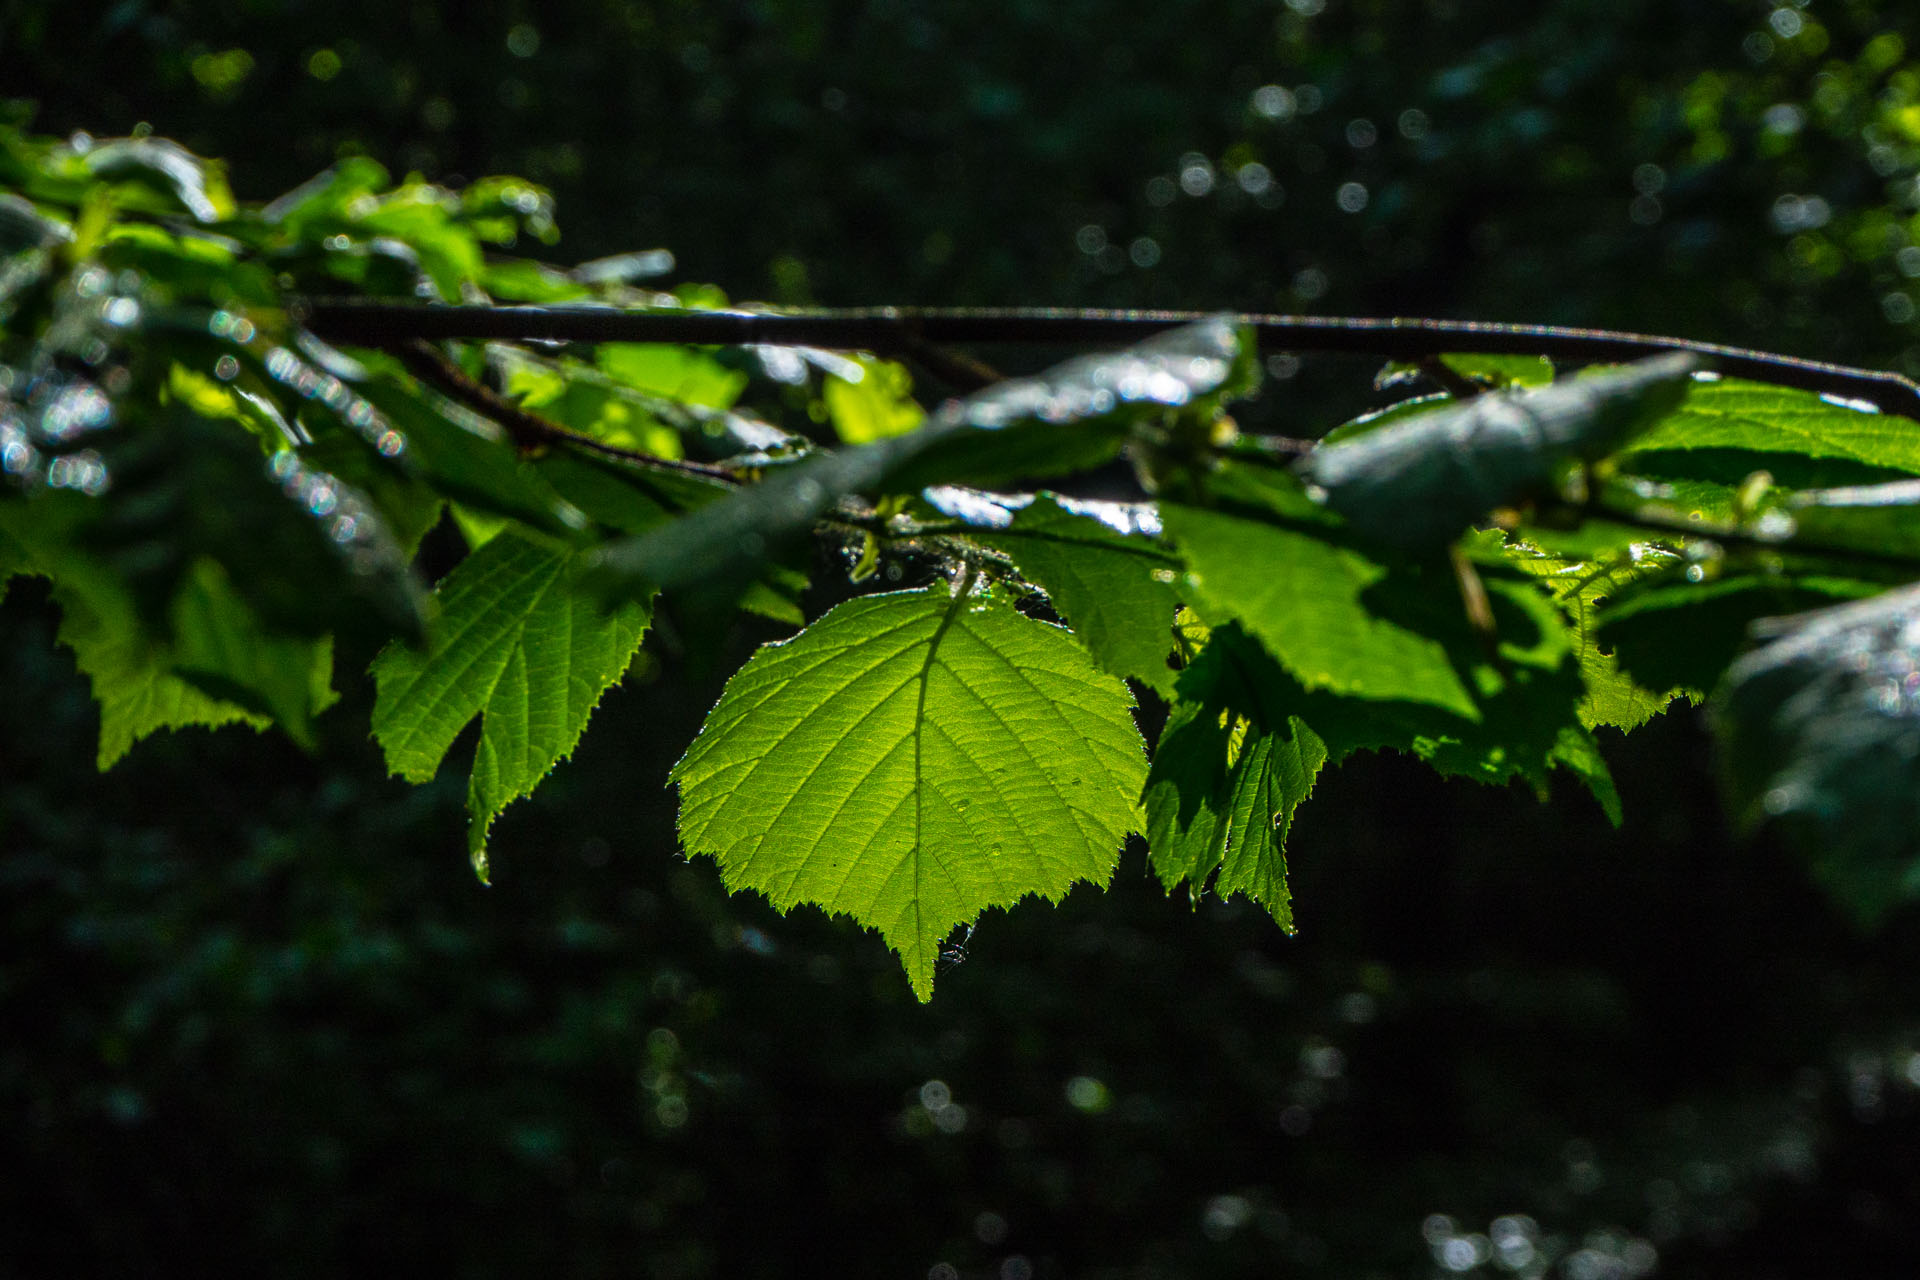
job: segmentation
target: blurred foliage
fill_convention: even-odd
[[[463,1274],[785,1275],[815,1257],[844,1271],[974,1275],[1505,1274],[1632,1275],[1657,1250],[1662,1276],[1900,1274],[1920,1244],[1914,1180],[1920,943],[1907,914],[1867,947],[1826,911],[1798,863],[1720,835],[1705,741],[1684,717],[1643,730],[1665,745],[1616,762],[1630,823],[1618,833],[1571,793],[1540,811],[1366,756],[1329,775],[1292,835],[1295,893],[1317,905],[1296,942],[1244,905],[1173,911],[1134,856],[1113,893],[987,917],[931,1008],[911,1006],[889,959],[816,916],[779,918],[673,858],[665,770],[716,695],[658,641],[641,670],[674,677],[616,693],[577,761],[498,825],[511,882],[482,894],[463,872],[455,779],[415,790],[384,782],[369,746],[343,737],[373,696],[354,681],[311,758],[238,728],[147,743],[104,779],[91,772],[96,722],[35,587],[19,583],[1,614],[8,732],[0,736],[0,978],[4,1273],[117,1274],[243,1267],[309,1275],[394,1263]],[[1111,7],[597,3],[339,6],[268,0],[56,6],[12,0],[0,8],[6,93],[39,102],[38,130],[154,128],[233,161],[244,198],[276,192],[347,155],[439,179],[514,171],[549,186],[567,211],[569,261],[660,244],[733,293],[825,302],[1065,302],[1454,315],[1625,325],[1914,370],[1920,18],[1885,5],[1559,0],[1529,9],[1451,0]],[[534,275],[487,280],[498,297],[561,297],[574,285]],[[580,797],[639,794],[615,831]],[[495,228],[530,252],[544,232],[525,223]]]
[[[208,154],[246,157],[252,196],[277,192],[348,153],[440,177],[520,172],[556,191],[581,257],[664,243],[692,276],[776,301],[1177,304],[1606,323],[1913,365],[1914,167],[1920,156],[1920,73],[1908,63],[1920,17],[1867,0],[1808,7],[1737,0],[1550,0],[1516,17],[1494,0],[1297,0],[1217,6],[971,6],[878,0],[823,10],[769,0],[702,6],[575,0],[540,7],[490,0],[451,13],[427,4],[318,6],[294,0],[120,0],[102,12],[14,1],[5,24],[10,92],[42,103],[40,128],[125,131],[142,120]]]

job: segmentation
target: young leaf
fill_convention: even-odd
[[[1673,409],[1686,395],[1695,359],[1684,354],[1658,357],[1593,377],[1569,380],[1536,390],[1493,393],[1321,447],[1302,461],[1301,472],[1324,496],[1324,502],[1368,538],[1400,549],[1421,550],[1450,542],[1485,513],[1544,489],[1564,462],[1602,458]]]
[[[1845,903],[1868,924],[1899,902],[1920,896],[1920,587],[1909,587],[1868,599],[1755,627],[1768,642],[1733,662],[1714,701],[1714,719],[1733,807],[1745,820],[1782,819],[1810,839],[1817,875],[1842,892]]]
[[[394,643],[372,664],[378,690],[371,721],[391,771],[419,783],[432,778],[458,733],[478,714],[483,721],[469,786],[469,851],[483,880],[487,874],[486,839],[492,820],[508,803],[529,793],[556,763],[570,754],[600,697],[626,671],[647,626],[648,611],[635,602],[607,615],[570,588],[571,553],[552,550],[508,530],[490,540],[444,579],[436,592],[441,612],[425,652]]]
[[[1329,753],[1319,736],[1273,696],[1294,684],[1283,676],[1277,683],[1257,678],[1271,666],[1263,658],[1252,668],[1236,660],[1242,651],[1230,639],[1218,646],[1209,645],[1178,680],[1180,698],[1157,744],[1145,794],[1149,845],[1155,871],[1168,890],[1185,880],[1196,900],[1212,876],[1212,889],[1223,897],[1242,891],[1266,908],[1286,932],[1295,928],[1286,878],[1285,841],[1294,811],[1307,796]]]
[[[1057,901],[1076,880],[1107,881],[1127,833],[1138,826],[1136,803],[1147,769],[1125,684],[1097,671],[1066,633],[988,598],[935,590],[864,597],[842,604],[791,640],[762,648],[735,676],[672,776],[681,791],[680,831],[688,852],[716,857],[728,888],[763,891],[781,911],[807,901],[877,929],[901,958],[917,997],[929,999],[941,940],[956,926],[1032,893]]]

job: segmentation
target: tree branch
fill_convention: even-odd
[[[1042,308],[880,308],[775,312],[611,309],[596,307],[461,307],[314,298],[301,306],[302,317],[316,332],[339,342],[388,348],[411,339],[470,339],[792,345],[869,350],[881,355],[912,356],[930,344],[1125,345],[1209,314],[1183,311],[1116,311]],[[1444,353],[1522,354],[1589,362],[1626,361],[1675,350],[1700,354],[1723,374],[1844,397],[1920,421],[1920,383],[1897,374],[1676,337],[1557,326],[1434,319],[1297,316],[1246,313],[1230,318],[1256,331],[1261,350],[1359,353],[1409,361]]]

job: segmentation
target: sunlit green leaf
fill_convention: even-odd
[[[477,715],[483,719],[469,786],[470,852],[483,879],[487,874],[486,838],[493,819],[508,803],[529,793],[556,763],[570,754],[601,695],[625,672],[649,622],[646,608],[634,603],[606,615],[570,588],[571,554],[538,545],[510,531],[491,539],[443,580],[438,589],[439,617],[424,651],[393,643],[380,655],[371,669],[379,687],[371,721],[391,771],[417,782],[432,779],[457,735]]]
[[[1920,473],[1920,436],[1907,418],[1875,412],[1870,406],[1842,402],[1807,391],[1734,379],[1697,382],[1685,403],[1634,443],[1638,450],[1734,449],[1824,458],[1843,458],[1881,467]]]
[[[1125,684],[1098,672],[1063,630],[1023,617],[1001,602],[936,590],[869,596],[840,605],[790,641],[762,648],[731,681],[696,741],[672,772],[681,794],[680,832],[689,853],[715,856],[730,888],[762,891],[782,911],[805,901],[877,929],[901,957],[916,995],[930,997],[940,942],[953,927],[1032,893],[1056,900],[1078,881],[1106,882],[1127,833],[1138,826],[1136,803],[1147,769]]]
[[[88,173],[110,182],[134,185],[169,199],[199,222],[212,222],[229,215],[233,209],[232,196],[217,168],[169,140],[151,137],[115,139],[91,146],[81,158]]]
[[[1471,720],[1479,715],[1442,642],[1403,620],[1408,610],[1430,612],[1437,566],[1388,566],[1362,550],[1330,539],[1328,530],[1167,503],[1162,509],[1167,532],[1187,566],[1181,592],[1209,622],[1240,621],[1308,688],[1324,688],[1353,697],[1426,703]]]
[[[1571,633],[1573,650],[1588,691],[1579,711],[1582,723],[1590,729],[1603,724],[1630,731],[1662,711],[1681,690],[1673,688],[1657,691],[1642,687],[1620,669],[1609,648],[1600,640],[1601,607],[1634,585],[1671,572],[1681,561],[1679,554],[1653,543],[1637,542],[1590,560],[1549,552],[1517,538],[1493,538],[1492,547],[1502,561],[1537,579],[1564,611]]]
[[[903,434],[920,426],[927,414],[911,397],[912,379],[905,369],[896,363],[861,356],[852,362],[862,375],[857,381],[831,374],[825,380],[821,393],[836,431],[843,442],[856,445]]]
[[[745,373],[722,365],[711,355],[696,348],[660,344],[602,343],[595,351],[595,362],[603,372],[635,390],[684,403],[725,409],[735,402],[749,379]]]
[[[1156,747],[1145,795],[1148,840],[1155,872],[1169,891],[1184,880],[1196,898],[1208,887],[1223,897],[1242,891],[1267,909],[1284,930],[1293,931],[1291,899],[1286,880],[1285,841],[1294,811],[1307,796],[1328,754],[1324,742],[1283,702],[1290,680],[1275,684],[1258,679],[1269,666],[1263,655],[1230,641],[1207,648],[1179,678],[1179,698]],[[1245,652],[1257,660],[1251,667],[1237,660]]]
[[[1115,503],[1090,503],[1043,493],[1017,509],[995,508],[1006,515],[1004,527],[968,528],[969,539],[1007,554],[1025,578],[1042,587],[1103,670],[1139,680],[1166,693],[1171,691],[1174,674],[1166,662],[1172,646],[1171,625],[1178,602],[1173,583],[1181,561],[1157,541],[1158,519],[1150,507]]]

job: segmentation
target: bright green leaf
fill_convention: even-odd
[[[649,613],[637,603],[606,615],[570,588],[571,554],[542,547],[509,530],[492,539],[451,572],[436,590],[441,612],[425,652],[395,643],[382,652],[371,668],[379,688],[371,721],[391,771],[419,783],[433,777],[456,736],[478,714],[483,722],[469,785],[470,848],[478,873],[486,877],[486,837],[493,818],[508,804],[531,791],[555,764],[570,754],[601,695],[624,673],[644,634]]]
[[[968,538],[1010,556],[1026,579],[1042,587],[1103,670],[1140,680],[1164,693],[1171,693],[1174,675],[1166,662],[1172,647],[1171,626],[1179,602],[1172,585],[1181,561],[1157,542],[1158,519],[1150,507],[1065,499],[1043,493],[1019,509],[992,508],[1006,515],[1005,527],[968,529]],[[927,496],[937,501],[941,491],[933,490]]]
[[[1196,898],[1209,885],[1223,897],[1242,891],[1266,908],[1287,932],[1294,927],[1286,876],[1285,841],[1294,811],[1308,794],[1328,755],[1326,746],[1307,724],[1271,698],[1293,684],[1283,676],[1277,685],[1248,678],[1271,665],[1262,656],[1254,669],[1236,661],[1242,649],[1230,641],[1207,649],[1179,678],[1179,698],[1157,745],[1145,795],[1150,851],[1156,873],[1169,891],[1184,880]]]
[[[853,362],[863,375],[857,381],[830,374],[826,379],[821,393],[838,436],[847,444],[863,444],[906,433],[918,427],[925,420],[925,412],[911,397],[912,380],[900,364],[859,356]]]
[[[685,403],[723,409],[731,406],[749,381],[747,373],[724,366],[711,355],[696,348],[657,344],[603,343],[595,351],[595,361],[603,372],[637,391]]]
[[[1170,504],[1162,512],[1168,533],[1188,567],[1182,591],[1210,624],[1234,618],[1248,628],[1304,685],[1361,698],[1426,703],[1470,720],[1478,716],[1472,697],[1454,669],[1442,642],[1398,620],[1398,602],[1425,610],[1436,566],[1396,566],[1394,572],[1362,550],[1327,539],[1327,531]]]
[[[672,772],[681,794],[680,831],[688,852],[716,857],[729,888],[763,891],[781,911],[807,901],[876,929],[901,957],[916,995],[930,998],[940,941],[956,926],[1033,893],[1056,901],[1078,880],[1107,881],[1128,831],[1138,829],[1137,799],[1147,771],[1125,684],[1099,672],[1062,630],[1022,616],[1001,602],[938,589],[864,597],[842,604],[790,641],[764,647],[734,676],[696,741]]]
[[[1920,435],[1909,418],[1872,411],[1871,407],[1836,401],[1812,392],[1733,379],[1697,382],[1682,406],[1668,415],[1635,442],[1636,450],[1678,450],[1720,448],[1852,460],[1920,474]]]
[[[1664,710],[1681,689],[1671,687],[1660,693],[1643,687],[1622,671],[1599,635],[1600,607],[1634,585],[1668,573],[1681,562],[1680,554],[1654,544],[1636,543],[1599,558],[1586,559],[1550,552],[1516,538],[1506,538],[1490,544],[1503,562],[1536,579],[1562,609],[1571,628],[1573,651],[1588,691],[1580,709],[1581,721],[1589,730],[1603,724],[1630,731]]]

